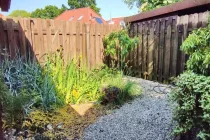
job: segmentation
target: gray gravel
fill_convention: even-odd
[[[170,136],[172,129],[172,108],[168,100],[167,94],[157,93],[153,90],[154,86],[161,86],[157,83],[145,80],[134,78],[129,78],[130,80],[135,81],[142,87],[143,91],[142,96],[136,99],[130,103],[127,103],[119,109],[115,110],[110,114],[102,117],[95,123],[86,128],[83,139],[86,140],[167,140],[171,139]],[[160,91],[170,92],[170,90],[163,88],[165,87],[160,88],[156,87],[155,90]],[[165,85],[160,85],[163,86],[167,86]]]

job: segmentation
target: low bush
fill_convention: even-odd
[[[186,73],[182,74],[177,78],[176,83],[177,88],[174,89],[171,96],[171,99],[177,103],[177,106],[174,111],[174,118],[177,123],[177,125],[175,129],[174,128],[174,133],[177,135],[183,134],[187,134],[192,137],[189,139],[193,139],[193,136],[197,136],[196,135],[202,139],[209,139],[210,137],[210,127],[209,129],[210,121],[210,77],[205,76],[196,74],[192,72],[184,72]]]

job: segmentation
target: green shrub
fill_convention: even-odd
[[[177,125],[173,132],[177,135],[186,135],[191,136],[191,140],[195,138],[193,136],[198,137],[204,140],[210,139],[210,126],[209,128],[210,122],[210,79],[209,75],[210,65],[210,26],[205,28],[199,29],[192,32],[186,40],[182,44],[181,48],[185,53],[189,55],[189,59],[187,62],[187,69],[188,71],[178,77],[176,81],[176,87],[173,91],[171,95],[171,99],[177,103],[177,107],[175,109],[174,114],[174,118],[177,122]]]
[[[2,106],[2,112],[1,112],[3,116],[3,123],[4,121],[3,128],[5,129],[9,127],[21,128],[21,122],[23,121],[25,114],[24,110],[24,106],[28,103],[28,96],[25,95],[24,92],[21,92],[21,94],[17,96],[12,96],[11,92],[9,92],[9,90],[5,84],[3,80],[2,75],[0,75],[0,102]]]
[[[184,52],[190,56],[188,61],[187,62],[187,69],[193,71],[193,72],[202,74],[207,75],[209,74],[210,64],[210,27],[205,27],[207,28],[201,28],[197,30],[194,30],[189,36],[183,43],[181,47],[181,48]]]
[[[111,57],[114,62],[113,62],[115,67],[115,63],[117,63],[116,65],[120,70],[124,70],[126,67],[126,57],[128,56],[129,52],[133,50],[137,45],[139,41],[138,37],[130,38],[127,30],[119,30],[121,31],[116,31],[111,33],[105,37],[103,42],[105,47],[106,47],[105,52],[106,56],[111,56]]]
[[[177,103],[177,105],[174,111],[174,118],[177,123],[177,125],[174,131],[175,134],[178,135],[188,133],[190,132],[192,136],[194,134],[203,139],[209,139],[210,137],[210,126],[209,128],[210,122],[210,77],[205,76],[196,74],[192,72],[184,72],[186,73],[180,75],[177,79],[176,84],[177,88],[174,89],[171,96],[171,99]]]

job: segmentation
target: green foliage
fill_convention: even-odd
[[[174,111],[174,118],[177,123],[177,125],[174,131],[175,135],[184,134],[188,132],[192,132],[192,130],[196,130],[196,135],[202,139],[209,139],[210,137],[210,128],[209,130],[210,119],[210,77],[208,77],[201,75],[196,74],[192,72],[186,72],[177,78],[176,84],[177,88],[174,89],[171,96],[171,99],[177,103],[177,106]]]
[[[135,4],[136,5],[140,12],[145,11],[152,10],[156,8],[160,8],[160,7],[168,5],[176,2],[180,1],[182,0],[123,0],[125,4],[126,4],[130,7],[128,8],[132,8]]]
[[[80,8],[86,7],[90,7],[92,9],[97,13],[100,15],[100,8],[97,7],[97,5],[96,0],[68,0],[68,4],[70,8],[70,10]]]
[[[174,131],[176,135],[185,134],[196,135],[203,140],[210,139],[210,128],[209,130],[210,121],[210,77],[208,76],[210,68],[209,64],[210,64],[210,34],[209,27],[199,29],[192,32],[186,40],[182,44],[181,48],[185,53],[189,55],[189,59],[187,62],[187,68],[188,72],[186,72],[180,76],[178,78],[176,82],[177,87],[173,90],[171,98],[178,104],[175,110],[174,117],[177,122],[176,128]]]
[[[25,18],[23,17],[28,18],[31,16],[31,15],[32,14],[24,10],[15,10],[13,11],[7,16],[12,17],[20,17]]]
[[[14,60],[5,60],[1,68],[3,76],[4,76],[5,82],[14,97],[23,96],[20,94],[24,93],[26,95],[25,96],[29,97],[28,103],[24,106],[24,110],[26,114],[31,111],[33,107],[40,107],[46,109],[44,110],[49,110],[53,108],[53,106],[57,104],[61,104],[59,100],[58,98],[57,100],[56,94],[57,94],[55,86],[51,78],[47,72],[44,72],[40,65],[35,62],[24,62],[22,58],[17,56]]]
[[[1,74],[0,77],[0,102],[3,107],[4,110],[4,106],[6,106],[8,104],[10,95],[9,91],[3,80],[3,78]]]
[[[119,88],[123,90],[122,94],[128,94],[131,95],[131,94],[136,91],[133,91],[129,89],[133,87],[133,83],[132,86],[128,87],[129,83],[128,84],[125,80],[123,83],[122,78],[122,74],[116,70],[107,68],[108,67],[104,66],[98,69],[95,69],[91,71],[79,66],[76,60],[74,60],[69,63],[68,62],[65,66],[62,55],[62,50],[61,52],[50,55],[46,64],[45,65],[45,69],[49,72],[51,77],[52,77],[54,83],[56,83],[56,88],[58,93],[58,97],[66,102],[66,104],[76,104],[90,102],[97,102],[103,95],[101,91],[101,89],[103,85],[120,87]],[[126,98],[127,100],[127,95],[125,96],[123,95],[121,99],[119,96],[120,100],[125,101]]]
[[[50,55],[46,64],[45,65],[45,70],[47,70],[52,78],[54,83],[56,83],[56,90],[57,88],[59,98],[64,99],[67,104],[71,103],[72,104],[77,104],[83,102],[97,101],[99,95],[98,91],[100,84],[100,82],[95,75],[93,75],[90,71],[86,70],[83,68],[78,66],[77,60],[73,60],[65,65],[62,57],[60,53],[63,53],[61,52]]]
[[[110,55],[114,61],[118,63],[118,65],[117,67],[121,70],[123,70],[125,67],[126,61],[125,59],[129,53],[131,51],[136,47],[139,41],[138,37],[130,38],[128,34],[127,30],[119,30],[121,31],[116,31],[106,36],[103,42],[105,47],[106,47],[105,52],[105,53],[108,57]]]
[[[2,118],[4,123],[3,126],[4,130],[5,129],[9,127],[13,127],[18,128],[22,127],[20,125],[23,120],[23,119],[25,115],[24,109],[24,105],[28,103],[28,99],[29,99],[23,92],[18,96],[12,96],[11,92],[9,92],[9,90],[5,84],[3,80],[2,74],[0,77],[0,101],[2,108],[3,118]]]
[[[43,10],[42,7],[40,10],[39,8],[32,12],[31,15],[32,18],[36,18],[49,19],[53,19],[65,11],[66,9],[65,7],[59,8],[57,6],[50,5],[46,6]]]
[[[25,61],[21,58],[17,57],[13,60],[6,60],[1,64],[1,68],[4,80],[1,81],[7,85],[5,86],[0,86],[2,92],[5,93],[6,87],[7,86],[9,90],[5,97],[1,99],[5,101],[5,117],[4,128],[15,128],[22,131],[23,129],[32,131],[36,133],[44,133],[36,137],[40,138],[46,138],[59,139],[59,138],[63,139],[67,136],[72,135],[68,130],[72,129],[82,122],[78,119],[78,113],[73,112],[69,113],[68,110],[64,110],[64,112],[60,112],[62,109],[60,105],[67,104],[65,105],[73,104],[88,103],[93,102],[100,103],[101,99],[104,95],[102,91],[103,88],[116,87],[120,89],[120,93],[115,101],[116,104],[121,104],[134,97],[141,94],[140,88],[134,83],[124,80],[121,72],[115,69],[111,69],[104,65],[103,66],[93,70],[88,70],[78,64],[78,60],[73,60],[64,64],[63,53],[62,49],[57,52],[47,55],[46,62],[41,66],[35,62]],[[62,122],[64,129],[57,131],[57,126]],[[85,124],[90,123],[92,119],[84,116],[83,120],[86,119]],[[46,125],[51,124],[54,130],[46,130]],[[94,119],[99,115],[95,115]],[[55,111],[59,110],[59,112]]]
[[[190,55],[190,57],[187,63],[187,69],[191,70],[196,73],[207,75],[209,71],[210,65],[210,28],[206,27],[207,28],[203,28],[193,31],[189,36],[183,43],[181,47],[181,48],[186,54]]]
[[[136,83],[130,81],[124,80],[120,77],[119,78],[115,78],[108,80],[105,82],[107,86],[106,85],[105,91],[106,91],[102,97],[101,100],[108,99],[109,101],[107,102],[111,101],[116,104],[118,105],[122,105],[124,102],[128,101],[141,94],[141,89],[140,87],[136,85]],[[106,97],[109,96],[111,97]]]

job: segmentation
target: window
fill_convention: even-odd
[[[95,20],[98,22],[96,23],[103,24],[103,20],[102,22],[101,18],[95,17]]]
[[[80,16],[78,19],[79,22],[83,17],[84,16]]]
[[[74,16],[73,16],[68,20],[71,21],[74,19]]]

